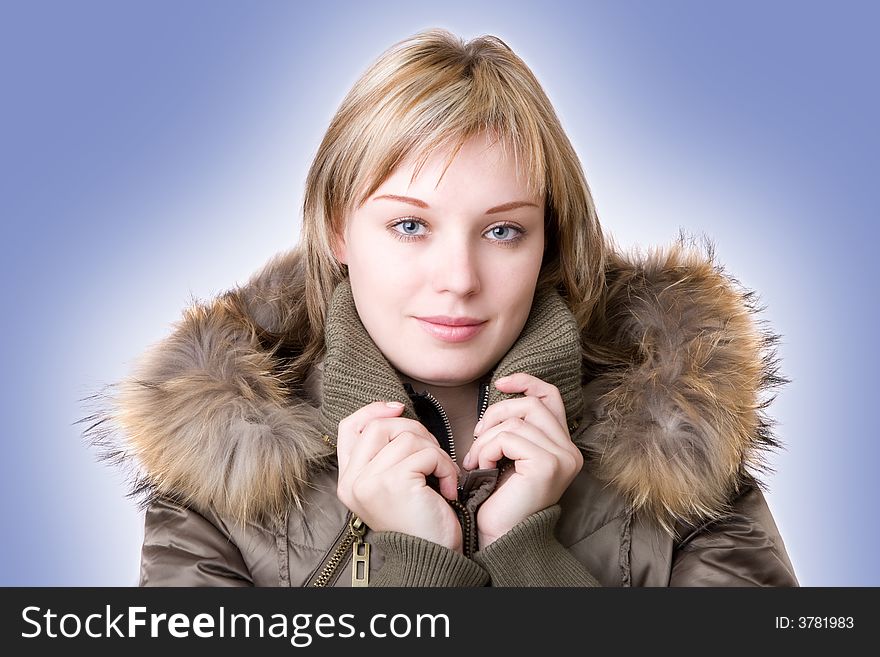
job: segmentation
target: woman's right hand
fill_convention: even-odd
[[[417,421],[399,417],[403,404],[392,406],[381,401],[364,406],[339,422],[337,445],[339,469],[337,492],[339,499],[373,531],[396,531],[428,540],[458,551],[462,549],[461,528],[454,511],[443,497],[457,499],[458,467],[425,427]],[[442,497],[426,483],[426,478],[433,474],[439,481]]]

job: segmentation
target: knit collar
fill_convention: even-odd
[[[326,353],[323,364],[320,416],[323,434],[335,440],[339,422],[363,406],[376,401],[398,401],[406,405],[402,417],[418,420],[414,405],[396,371],[380,351],[364,327],[356,310],[349,280],[345,279],[335,289],[328,309],[325,330]],[[565,404],[568,426],[572,430],[578,425],[583,405],[580,337],[574,317],[557,291],[548,285],[536,289],[530,313],[522,332],[512,346],[491,371],[487,404],[522,395],[503,393],[494,386],[495,380],[511,374],[525,372],[557,387]]]

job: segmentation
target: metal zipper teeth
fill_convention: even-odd
[[[464,538],[462,539],[468,553],[466,556],[472,556],[477,547],[477,537],[475,532],[475,528],[471,526],[469,514],[465,513],[465,519],[466,529]],[[481,421],[488,407],[489,395],[489,390],[490,384],[486,384],[483,388],[482,402],[478,417],[478,422]],[[465,505],[461,505],[463,509]]]
[[[455,509],[460,522],[463,526],[463,540],[462,540],[464,556],[471,557],[475,550],[474,540],[475,540],[473,529],[471,524],[470,515],[466,507],[459,500],[448,500],[449,504]]]
[[[447,500],[456,510],[463,532],[463,553],[469,558],[475,550],[475,535],[468,510],[460,500]],[[446,430],[450,456],[455,462],[456,458],[454,440],[448,417],[441,404],[431,393],[426,391],[426,396],[434,405],[441,415]],[[489,384],[483,387],[481,408],[478,417],[478,422],[481,420],[488,406],[488,400]],[[457,488],[460,496],[464,489],[460,484]]]
[[[484,392],[483,397],[482,405],[478,417],[478,422],[481,420],[488,406],[489,384],[486,384],[483,389]]]
[[[336,572],[345,555],[349,550],[356,537],[351,527],[351,522],[353,514],[349,513],[346,518],[346,532],[339,540],[337,546],[332,555],[325,563],[320,573],[311,585],[314,587],[326,587],[331,581],[331,579]]]
[[[456,456],[454,440],[450,423],[447,414],[439,402],[430,392],[426,391],[425,394],[426,396],[438,410],[442,418],[446,432],[449,453],[453,461],[456,461]]]

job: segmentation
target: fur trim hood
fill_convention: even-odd
[[[763,457],[767,449],[779,446],[764,411],[773,398],[764,394],[787,381],[779,376],[775,348],[778,337],[761,326],[753,292],[745,291],[715,263],[711,243],[700,249],[680,239],[670,247],[643,254],[610,253],[605,290],[582,337],[584,413],[573,438],[588,454],[595,475],[620,492],[633,510],[644,509],[668,529],[678,521],[697,522],[723,515],[731,495],[758,471],[768,470]],[[320,438],[320,401],[314,381],[319,366],[303,385],[291,385],[284,376],[284,359],[260,337],[268,333],[281,334],[301,299],[303,273],[298,250],[278,254],[247,282],[206,303],[192,303],[169,336],[146,351],[130,377],[87,399],[97,410],[78,422],[87,424],[84,434],[102,458],[128,468],[133,494],[145,505],[158,494],[241,520],[256,520],[284,510],[291,504],[299,506],[315,472],[333,463],[334,449]]]

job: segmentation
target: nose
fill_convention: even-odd
[[[438,292],[451,292],[460,296],[467,296],[479,292],[481,286],[475,247],[469,243],[466,236],[450,237],[442,243],[438,242],[432,257],[434,290]]]

